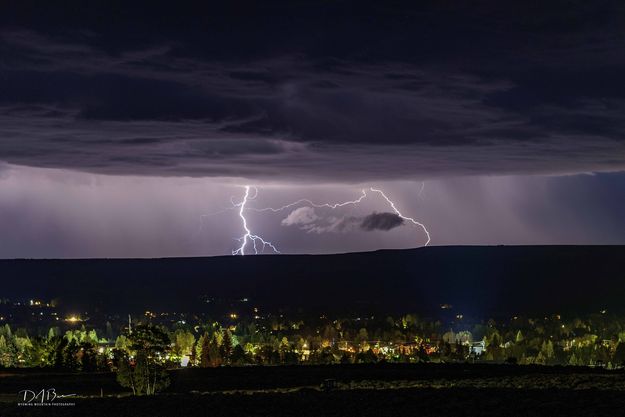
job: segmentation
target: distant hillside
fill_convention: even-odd
[[[386,312],[403,311],[430,312],[447,302],[468,315],[589,312],[605,309],[625,312],[625,246],[507,246],[477,247],[432,247],[417,249],[330,255],[290,255],[196,258],[88,260],[0,260],[1,298],[31,297],[58,298],[67,309],[82,306],[109,311],[140,311],[147,308],[174,310],[202,309],[201,294],[218,298],[250,298],[251,302],[269,308],[285,307],[319,311],[371,310]]]

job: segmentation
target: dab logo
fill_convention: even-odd
[[[72,402],[67,402],[61,399],[74,396],[77,394],[66,394],[62,395],[57,393],[55,388],[50,388],[46,389],[44,388],[38,391],[28,389],[19,391],[18,396],[18,406],[72,406],[76,404]]]

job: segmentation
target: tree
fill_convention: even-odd
[[[78,353],[80,348],[75,339],[72,339],[64,348],[62,352],[62,358],[61,367],[64,369],[73,371],[79,369]]]
[[[128,352],[130,348],[130,343],[125,335],[120,335],[116,338],[115,343],[115,348],[124,351]]]
[[[223,331],[223,335],[221,344],[219,348],[219,353],[221,357],[225,363],[229,363],[233,347],[231,332],[227,329]]]
[[[368,333],[366,329],[367,328],[361,328],[358,333],[358,334],[355,339],[355,343],[360,344],[358,345],[364,346],[364,344],[366,344],[369,339]]]
[[[370,349],[367,350],[363,352],[364,351],[362,351],[356,354],[355,361],[357,363],[373,363],[377,362],[378,359],[374,352]]]
[[[616,364],[625,364],[625,342],[619,342],[615,350],[613,358],[613,362]]]
[[[582,363],[580,363],[580,361],[575,354],[574,352],[570,357],[568,363],[570,365],[575,366],[579,366],[584,364]]]
[[[134,368],[130,365],[128,356],[124,354],[119,359],[117,366],[116,381],[123,387],[132,389],[133,395],[137,395],[135,384],[134,372]]]
[[[331,351],[331,347],[326,347],[316,351],[311,355],[310,360],[312,363],[319,364],[330,364],[334,363],[334,356]],[[361,355],[364,363],[376,362],[375,354],[369,349]]]
[[[195,366],[197,362],[197,344],[198,343],[194,342],[191,348],[191,352],[189,356],[189,361],[187,365],[189,367]]]
[[[136,362],[134,369],[134,377],[136,392],[140,395],[153,395],[169,386],[170,382],[168,375],[164,368],[161,366],[156,366],[149,356],[144,350],[137,353]]]
[[[47,338],[50,339],[56,338],[56,337],[60,336],[60,329],[57,327],[50,327],[49,329]]]
[[[8,323],[1,328],[0,329],[0,334],[4,335],[8,341],[9,340],[12,339],[13,335],[12,336],[12,331]]]
[[[81,370],[89,372],[92,371],[96,371],[98,367],[96,345],[88,342],[80,343],[80,360]]]
[[[268,345],[263,345],[260,349],[257,355],[258,362],[266,364],[277,364],[279,361],[279,353],[273,350],[272,346]],[[277,361],[275,360],[277,356]]]
[[[210,342],[208,334],[205,333],[200,339],[200,361],[199,363],[200,367],[211,367],[210,348]]]
[[[59,351],[59,347],[65,339],[56,332],[55,331],[56,336],[50,336],[50,332],[47,338],[38,337],[33,340],[33,347],[29,356],[40,366],[45,367],[51,366],[56,368],[57,364],[57,352]],[[62,352],[58,363],[62,365]]]
[[[32,363],[32,359],[28,353],[33,347],[32,343],[25,331],[20,331],[23,329],[18,329],[13,338],[13,343],[15,347],[17,354],[17,359],[24,358],[27,363]]]
[[[352,363],[352,359],[345,351],[340,358],[340,363],[343,364],[348,364]]]
[[[244,350],[241,346],[242,345],[236,345],[233,349],[230,358],[230,360],[233,365],[243,365],[248,363],[248,359],[246,354]]]
[[[187,355],[191,355],[193,347],[195,343],[195,339],[194,335],[190,332],[182,329],[177,329],[174,335],[174,346],[175,353],[181,356]]]
[[[541,347],[536,356],[535,363],[544,365],[548,365],[552,364],[554,356],[554,349],[553,344],[550,340],[546,340],[542,342]]]
[[[54,367],[59,369],[63,369],[65,364],[65,350],[68,344],[67,338],[63,337],[59,337],[58,342],[55,346],[52,354],[52,358],[51,362]]]
[[[163,357],[169,349],[170,338],[165,331],[159,327],[151,325],[138,325],[133,329],[133,333],[128,336],[131,351],[135,353],[134,367],[129,363],[127,358],[123,357],[118,365],[118,380],[122,386],[131,387],[135,395],[153,395],[157,392],[165,388],[169,385],[169,378],[163,366]]]
[[[219,367],[222,363],[222,357],[220,351],[220,345],[218,339],[217,333],[214,333],[209,345],[209,350],[210,366],[215,367]]]
[[[16,365],[17,356],[15,347],[9,339],[8,343],[4,335],[0,335],[0,366],[5,367],[11,367]]]

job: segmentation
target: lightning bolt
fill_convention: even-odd
[[[245,250],[249,240],[251,241],[254,249],[254,254],[258,254],[257,241],[262,245],[261,254],[268,245],[274,252],[279,254],[281,252],[270,242],[265,240],[260,236],[252,234],[248,226],[246,218],[244,214],[248,200],[252,200],[257,197],[258,191],[254,186],[255,192],[253,197],[249,197],[250,186],[246,185],[245,188],[245,193],[243,199],[240,203],[235,203],[232,201],[234,207],[239,207],[239,217],[241,218],[243,227],[245,234],[237,240],[241,242],[241,246],[232,252],[232,255],[245,255]]]
[[[216,212],[200,216],[201,222],[205,216],[211,216],[238,208],[239,208],[239,214],[245,234],[241,237],[237,239],[241,244],[237,249],[232,251],[232,255],[245,255],[248,243],[251,243],[255,254],[263,253],[267,246],[273,250],[277,254],[281,253],[274,244],[251,232],[245,216],[245,211],[264,212],[271,212],[276,213],[304,203],[316,208],[324,208],[335,209],[351,205],[356,205],[362,202],[368,196],[366,188],[361,190],[361,194],[357,199],[334,203],[329,202],[321,203],[316,203],[309,199],[300,199],[277,208],[272,207],[256,208],[247,206],[248,202],[254,200],[258,195],[258,189],[252,186],[246,185],[243,200],[238,203],[234,201],[234,197],[230,198],[232,206]],[[431,240],[430,234],[426,226],[413,218],[403,215],[397,208],[394,202],[381,190],[370,187],[369,192],[380,194],[396,214],[402,219],[422,229],[426,236],[426,243],[422,246],[428,246]],[[423,191],[425,184],[423,182],[418,195],[419,197]],[[254,193],[251,197],[250,191],[253,187]]]
[[[316,203],[308,199],[301,199],[277,208],[268,207],[262,208],[247,208],[247,210],[259,212],[264,212],[268,211],[275,212],[279,212],[297,205],[304,203],[306,203],[316,208],[327,208],[334,209],[350,205],[355,205],[361,203],[367,196],[367,190],[362,188],[360,197],[358,199],[337,203]],[[370,187],[369,190],[372,192],[379,193],[385,200],[399,217],[422,229],[426,236],[426,243],[422,246],[428,246],[431,240],[430,234],[426,226],[413,218],[403,215],[397,208],[394,202],[381,190]],[[425,183],[423,183],[417,196],[420,196],[423,191]]]
[[[301,199],[277,208],[268,207],[264,208],[248,208],[248,210],[258,212],[263,212],[267,211],[276,212],[282,211],[288,208],[304,203],[306,203],[316,208],[328,208],[335,209],[339,207],[343,207],[349,205],[354,205],[360,203],[367,196],[364,188],[361,192],[361,195],[358,199],[339,203],[326,203],[318,204],[308,199]]]
[[[424,245],[425,247],[430,243],[431,239],[430,234],[425,225],[417,221],[412,218],[405,216],[397,209],[393,201],[392,201],[386,196],[384,192],[378,189],[370,188],[371,192],[376,192],[382,195],[382,197],[386,200],[397,215],[401,218],[412,223],[413,224],[419,227],[423,230],[426,235],[427,239]]]

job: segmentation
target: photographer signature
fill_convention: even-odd
[[[76,396],[76,394],[58,394],[55,388],[50,388],[46,389],[41,389],[40,391],[28,390],[23,390],[19,391],[18,395],[22,405],[31,404],[37,404],[52,403],[59,399]]]

